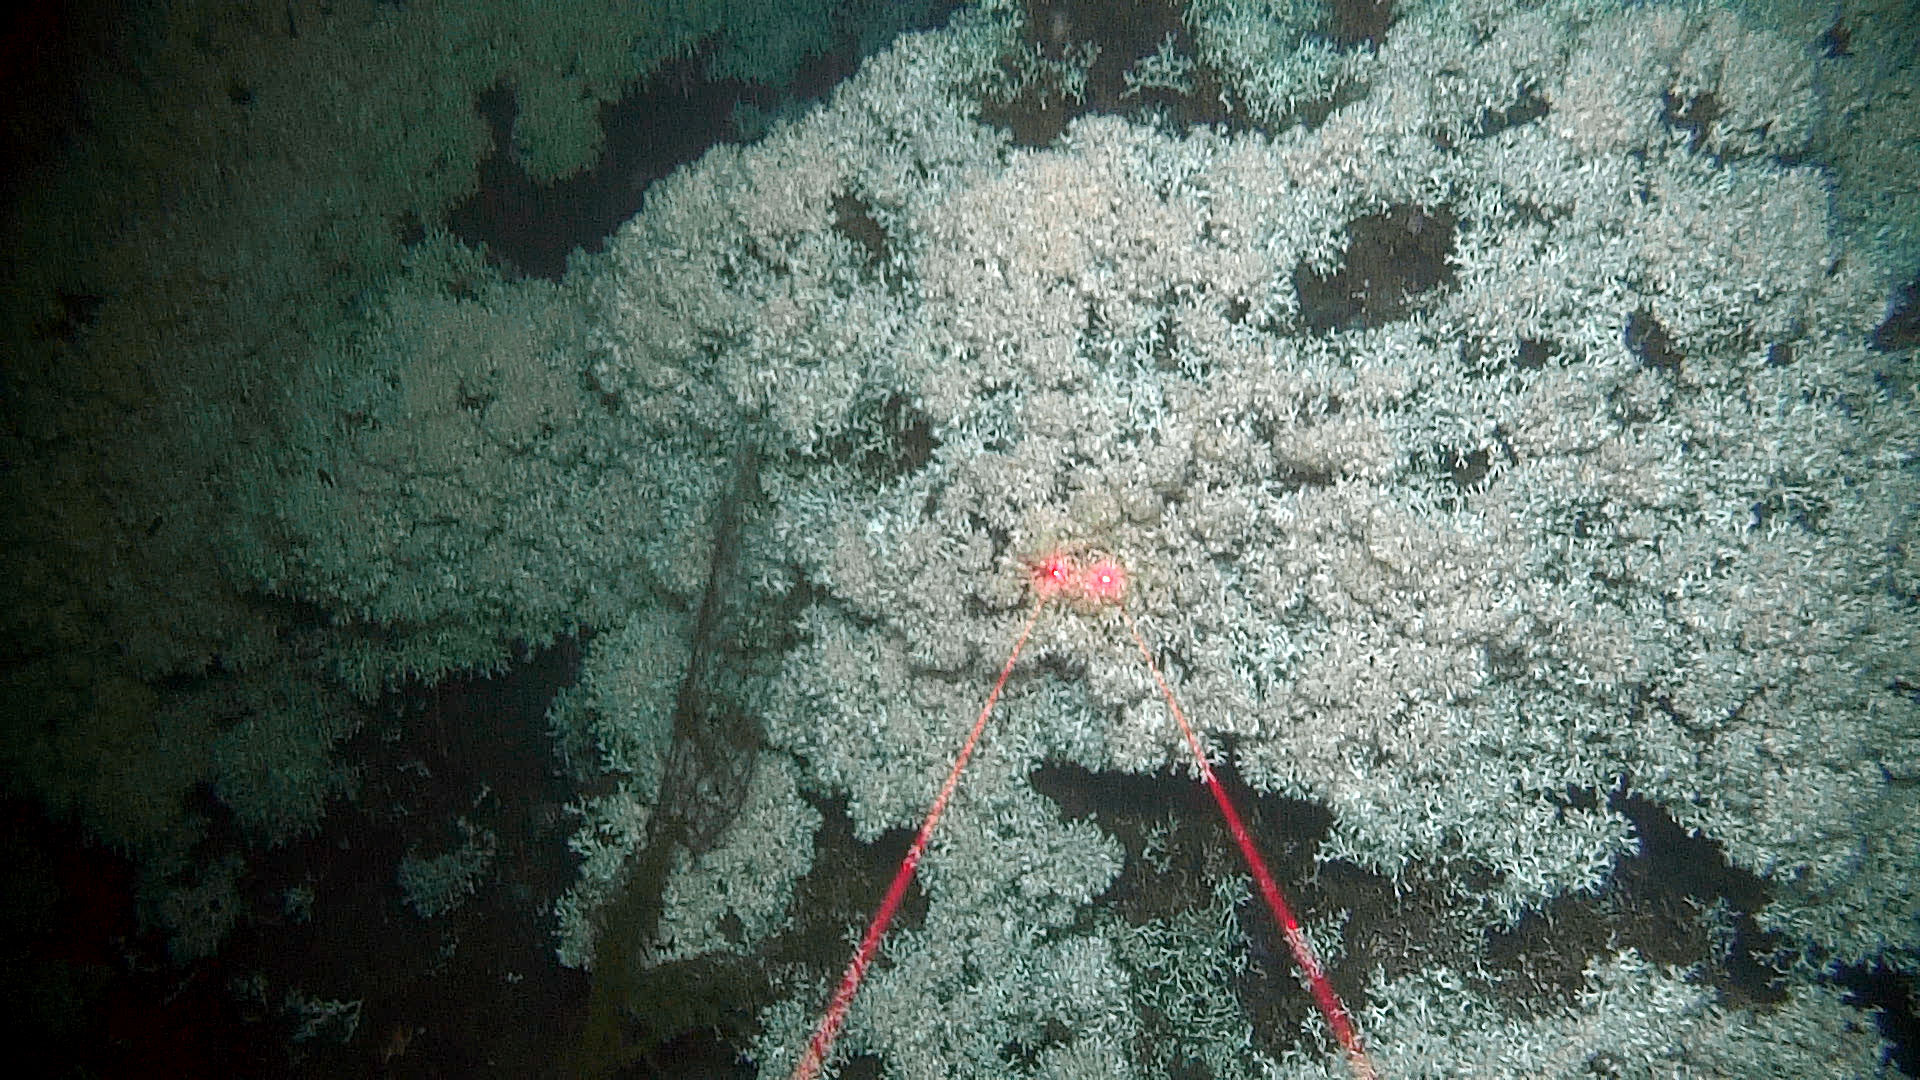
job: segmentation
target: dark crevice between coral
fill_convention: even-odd
[[[1629,314],[1623,330],[1624,344],[1646,368],[1666,372],[1677,377],[1682,371],[1684,357],[1673,345],[1670,334],[1648,308],[1641,308]]]
[[[572,251],[600,252],[606,239],[641,208],[647,186],[732,136],[731,112],[746,90],[742,83],[705,82],[698,77],[704,59],[696,56],[672,62],[647,80],[637,92],[601,110],[605,140],[600,158],[585,170],[563,180],[542,184],[530,178],[511,150],[518,106],[511,88],[502,85],[480,96],[477,106],[492,132],[493,152],[479,163],[477,191],[448,213],[447,229],[463,242],[487,252],[488,259],[510,277],[561,279]]]
[[[773,86],[710,75],[713,43],[661,66],[618,101],[601,106],[599,118],[604,137],[600,158],[575,175],[547,183],[534,182],[511,151],[518,105],[511,87],[501,85],[482,95],[476,104],[491,130],[493,151],[478,164],[478,189],[447,215],[447,229],[466,244],[483,250],[507,276],[561,279],[575,250],[596,254],[619,227],[641,210],[647,188],[717,144],[756,137],[760,131],[741,129],[742,115],[784,115],[821,98],[856,70],[862,59],[901,32],[944,24],[954,5],[946,2],[875,6],[884,22],[869,28],[851,22],[837,27],[833,48],[799,65],[788,84]],[[402,221],[394,227],[403,238],[425,236],[418,222]]]
[[[813,973],[818,986],[829,991],[852,958],[848,933],[862,931],[879,906],[917,831],[906,827],[887,830],[868,843],[856,838],[845,796],[828,799],[809,797],[808,802],[821,814],[822,824],[815,834],[813,867],[794,885],[794,923],[768,942],[760,954],[770,968],[799,964]],[[929,902],[917,879],[909,884],[891,925],[892,934],[924,925]],[[824,992],[814,1004],[823,1009],[827,1003]]]
[[[1331,0],[1332,23],[1330,29],[1331,41],[1343,48],[1377,48],[1394,22],[1394,0]]]
[[[1338,269],[1324,274],[1302,262],[1293,272],[1301,321],[1313,332],[1321,334],[1379,327],[1407,315],[1423,295],[1451,285],[1456,275],[1448,259],[1455,246],[1457,219],[1450,210],[1402,204],[1349,223],[1349,242]]]
[[[1663,122],[1674,131],[1684,133],[1687,139],[1687,148],[1690,153],[1698,153],[1711,134],[1713,126],[1723,111],[1716,96],[1705,92],[1683,97],[1670,91],[1663,95]]]
[[[843,192],[834,197],[832,204],[834,219],[831,229],[850,243],[858,255],[858,267],[864,280],[884,283],[890,294],[897,298],[903,298],[905,280],[895,259],[897,243],[875,216],[873,206],[866,198]]]
[[[1920,1076],[1920,1018],[1916,1017],[1916,1003],[1920,1003],[1920,979],[1910,972],[1897,971],[1883,961],[1869,965],[1841,965],[1834,970],[1832,981],[1846,990],[1845,1001],[1856,1008],[1873,1011],[1880,1034],[1891,1045],[1887,1060],[1906,1076]]]
[[[1895,290],[1889,301],[1885,318],[1874,330],[1870,339],[1871,346],[1880,352],[1889,353],[1920,348],[1920,274]]]
[[[1482,138],[1488,138],[1544,118],[1551,110],[1551,105],[1540,93],[1537,86],[1527,85],[1521,89],[1518,99],[1512,104],[1500,110],[1484,109],[1479,118],[1475,134]]]
[[[1363,87],[1342,86],[1326,97],[1299,102],[1288,115],[1271,122],[1255,119],[1231,81],[1199,57],[1185,18],[1185,3],[1177,0],[1027,0],[1023,54],[1002,58],[1001,73],[1020,89],[1012,98],[981,93],[981,120],[1009,131],[1016,146],[1050,146],[1075,119],[1088,115],[1117,115],[1179,134],[1195,126],[1215,127],[1230,133],[1257,131],[1271,135],[1296,124],[1316,126],[1340,106],[1364,97]],[[1395,19],[1392,0],[1341,0],[1331,4],[1327,21],[1315,36],[1342,51],[1376,47]],[[1185,87],[1130,87],[1125,76],[1140,60],[1158,53],[1164,44],[1187,68]],[[1071,63],[1092,55],[1079,96],[1072,96],[1051,66]],[[1043,66],[1035,72],[1027,57],[1038,57]]]
[[[1179,132],[1191,126],[1239,123],[1226,106],[1225,84],[1216,72],[1198,61],[1179,0],[1028,0],[1023,46],[1048,63],[1058,64],[1094,51],[1082,94],[1076,99],[1044,73],[1026,83],[1018,96],[1006,100],[983,94],[981,120],[1010,131],[1016,145],[1038,147],[1052,144],[1073,120],[1084,115],[1117,115],[1157,121]],[[1168,41],[1175,56],[1192,63],[1190,91],[1159,87],[1130,91],[1124,75],[1141,59],[1155,54]],[[1018,83],[1025,70],[1017,57],[1006,57],[1001,67]]]
[[[1704,964],[1704,977],[1731,1007],[1750,1007],[1762,1011],[1788,1000],[1778,972],[1790,959],[1789,952],[1810,947],[1761,928],[1754,916],[1772,900],[1773,886],[1750,872],[1731,865],[1721,844],[1683,828],[1660,806],[1637,797],[1615,793],[1610,804],[1632,820],[1641,843],[1641,854],[1627,861],[1615,878],[1638,871],[1644,879],[1643,896],[1662,897],[1677,912],[1717,903],[1724,906],[1733,933],[1724,942],[1705,941],[1703,949],[1671,960],[1642,948],[1649,957],[1663,963]],[[1920,1058],[1912,978],[1881,965],[1833,965],[1826,979],[1848,990],[1854,1005],[1877,1007],[1881,1035],[1892,1044],[1891,1059],[1910,1076]],[[1695,917],[1695,936],[1705,936]]]
[[[1701,967],[1702,977],[1731,1005],[1769,1006],[1784,1000],[1764,962],[1779,942],[1759,929],[1750,915],[1767,900],[1764,885],[1754,876],[1731,866],[1716,842],[1686,833],[1663,808],[1639,797],[1614,792],[1607,805],[1627,816],[1641,845],[1638,853],[1619,859],[1599,892],[1563,894],[1524,916],[1509,930],[1489,934],[1486,967],[1498,975],[1496,991],[1520,1008],[1534,1010],[1572,1004],[1586,984],[1586,966],[1630,946],[1654,964]],[[1701,913],[1717,902],[1724,906],[1732,937],[1720,941]],[[1565,803],[1589,809],[1599,806],[1598,792],[1572,791]]]
[[[932,421],[905,392],[895,391],[864,398],[855,403],[842,429],[811,454],[790,454],[790,463],[801,468],[818,461],[850,467],[856,478],[875,488],[885,488],[914,475],[930,464],[941,443],[933,433]]]
[[[413,680],[385,694],[360,732],[340,748],[335,759],[354,762],[358,792],[330,804],[318,831],[269,849],[250,850],[239,888],[245,906],[221,954],[191,970],[226,987],[257,986],[250,1025],[273,1032],[265,1043],[294,1049],[268,1072],[287,1076],[454,1075],[492,1068],[535,1076],[564,1054],[586,995],[585,978],[558,965],[544,913],[572,883],[575,865],[564,847],[571,823],[563,807],[573,795],[559,776],[542,720],[556,692],[576,679],[581,639],[569,637],[539,649],[521,649],[504,671],[454,673],[429,684]],[[408,907],[394,871],[410,852],[426,857],[456,847],[463,836],[451,823],[462,819],[491,837],[493,856],[471,896],[430,921]],[[295,990],[313,999],[359,1002],[355,1032],[295,1042],[282,1003]],[[231,843],[232,826],[208,798],[209,841]],[[513,1012],[535,1012],[557,1019],[546,1025],[498,1025],[488,1018]]]
[[[1029,781],[1071,820],[1092,820],[1126,849],[1125,867],[1097,902],[1133,926],[1166,919],[1211,902],[1213,885],[1224,876],[1248,874],[1243,859],[1205,786],[1182,770],[1168,770],[1149,776],[1093,772],[1074,765],[1048,764],[1033,771]],[[1342,935],[1346,952],[1327,972],[1350,1011],[1364,1007],[1366,976],[1383,957],[1374,946],[1403,914],[1395,908],[1394,888],[1382,877],[1339,861],[1315,867],[1313,854],[1331,826],[1331,812],[1315,803],[1252,791],[1229,761],[1214,768],[1297,917],[1305,924],[1342,909],[1350,913]],[[1317,1009],[1299,982],[1292,957],[1273,918],[1258,897],[1250,896],[1235,913],[1252,960],[1247,970],[1221,992],[1233,994],[1254,1028],[1256,1048],[1272,1056],[1286,1053]],[[1146,1039],[1180,1041],[1185,1033],[1164,1028],[1164,1018],[1147,1017]],[[1142,857],[1151,841],[1156,850],[1153,859]]]

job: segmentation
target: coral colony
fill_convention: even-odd
[[[888,1077],[1325,1076],[1344,1071],[1337,1003],[1274,1021],[1238,993],[1252,945],[1235,889],[1277,909],[1280,892],[1228,865],[1187,884],[1189,907],[1121,914],[1104,898],[1175,853],[1061,806],[1035,779],[1049,767],[1145,778],[1194,759],[1180,718],[1257,794],[1311,802],[1330,818],[1293,893],[1329,867],[1373,881],[1380,909],[1430,904],[1435,940],[1388,947],[1394,932],[1345,902],[1278,931],[1338,974],[1379,1075],[1564,1075],[1588,1067],[1697,1074],[1872,1072],[1878,1036],[1818,973],[1830,962],[1911,964],[1920,859],[1913,685],[1916,408],[1904,363],[1865,344],[1885,314],[1901,225],[1851,229],[1807,152],[1821,113],[1811,59],[1781,31],[1710,7],[1523,5],[1405,5],[1375,50],[1331,51],[1288,4],[1191,4],[1193,52],[1272,133],[1087,114],[1029,146],[982,122],[980,99],[1072,93],[1086,63],[1027,45],[1016,5],[984,5],[870,58],[825,107],[662,182],[595,268],[592,381],[651,451],[565,488],[645,530],[643,565],[662,584],[698,580],[685,544],[742,410],[763,448],[764,538],[743,572],[793,614],[798,640],[755,694],[768,742],[746,810],[721,846],[676,870],[655,942],[659,960],[747,955],[802,919],[792,899],[825,850],[815,815],[829,798],[859,842],[918,827],[917,902],[912,924],[872,922],[827,971],[788,968],[751,1041],[763,1077],[875,1061]],[[1729,1004],[1698,971],[1629,934],[1583,952],[1553,986],[1509,997],[1541,960],[1493,953],[1549,911],[1600,910],[1638,842],[1638,805],[1655,805],[1773,888],[1749,924],[1709,895],[1697,900],[1720,943],[1751,927],[1793,939],[1785,1000],[1764,1016]],[[645,604],[596,645],[575,729],[619,749],[632,781],[581,801],[583,876],[562,908],[562,956],[593,964],[593,926],[659,781],[648,757],[682,616]],[[1077,614],[1039,618],[993,706],[1003,713],[957,783],[954,756],[1028,606]],[[1175,719],[1146,664],[1113,641],[1123,613],[1137,619],[1183,708]],[[1711,98],[1714,122],[1686,125],[1672,101]],[[1126,577],[1088,578],[1100,552],[1124,554]]]

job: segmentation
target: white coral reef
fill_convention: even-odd
[[[1195,5],[1203,54],[1274,102],[1300,84],[1349,87],[1327,120],[1267,137],[1087,117],[1046,150],[1016,149],[973,116],[968,95],[1012,37],[992,11],[895,44],[818,111],[749,149],[719,151],[665,183],[614,245],[601,275],[603,378],[637,412],[693,401],[689,381],[727,386],[723,408],[766,418],[774,447],[804,461],[834,440],[885,447],[853,406],[897,394],[922,409],[938,447],[926,464],[873,481],[827,463],[769,477],[775,550],[820,590],[777,682],[766,729],[810,791],[846,796],[859,836],[917,823],[1003,655],[1026,603],[1017,556],[1055,541],[1098,545],[1132,568],[1135,604],[1205,733],[1229,737],[1253,786],[1324,803],[1335,821],[1323,852],[1397,878],[1414,866],[1485,868],[1488,885],[1460,901],[1498,921],[1602,882],[1635,840],[1620,814],[1568,805],[1568,792],[1626,789],[1660,804],[1780,889],[1761,917],[1818,956],[1913,963],[1917,902],[1911,871],[1916,702],[1895,683],[1912,675],[1917,414],[1910,386],[1865,348],[1891,269],[1847,250],[1818,169],[1794,163],[1816,108],[1808,60],[1776,36],[1714,9],[1482,4],[1408,12],[1375,52],[1265,54],[1285,28],[1249,33],[1258,4]],[[1055,1019],[1078,1035],[1043,1054],[1035,1075],[1129,1075],[1130,1006],[1114,928],[1072,922],[1118,870],[1113,842],[1034,795],[1025,775],[1043,759],[1137,772],[1179,763],[1177,737],[1112,618],[1062,611],[1048,615],[924,868],[926,923],[896,935],[852,1013],[846,1044],[886,1059],[889,1076],[1008,1075],[1002,1045]],[[1590,972],[1591,991],[1565,1017],[1505,1018],[1445,968],[1374,984],[1364,1021],[1391,1075],[1561,1075],[1594,1065],[1711,1076],[1769,1059],[1834,1074],[1873,1070],[1875,1039],[1828,993],[1796,983],[1784,1020],[1728,1011],[1628,952]],[[1368,327],[1309,327],[1295,276],[1339,269],[1357,221],[1401,207],[1453,232],[1450,281]],[[790,1063],[823,987],[808,984],[766,1015],[765,1076]],[[1710,93],[1721,109],[1704,144],[1669,122],[1667,101]],[[1231,1075],[1318,1075],[1337,1060],[1266,1061],[1250,1049],[1231,1056]],[[885,231],[884,266],[835,225],[849,199]],[[1545,104],[1532,122],[1491,122],[1530,101]],[[776,820],[746,833],[786,844]]]
[[[1045,149],[1018,148],[977,114],[1017,42],[1015,4],[992,2],[876,55],[824,106],[745,148],[720,147],[649,191],[646,209],[559,291],[471,306],[420,299],[435,333],[389,332],[407,371],[363,384],[372,425],[326,466],[361,541],[258,572],[284,590],[345,598],[368,617],[426,622],[478,601],[534,635],[577,622],[604,628],[588,684],[559,715],[577,753],[589,738],[625,786],[585,807],[588,878],[569,903],[563,956],[588,963],[587,914],[642,833],[676,681],[675,616],[624,609],[650,595],[697,597],[730,438],[758,443],[766,538],[750,565],[770,601],[800,595],[797,644],[761,694],[768,749],[743,815],[720,846],[679,864],[661,956],[743,947],[778,931],[817,817],[801,796],[844,797],[859,839],[918,823],[1026,612],[1021,556],[1063,542],[1111,552],[1133,575],[1131,602],[1201,729],[1255,788],[1324,804],[1334,823],[1321,853],[1386,876],[1450,875],[1482,928],[1603,884],[1636,839],[1605,795],[1621,790],[1657,803],[1775,889],[1759,919],[1811,959],[1915,964],[1920,951],[1915,667],[1920,426],[1910,358],[1867,348],[1895,271],[1884,245],[1832,211],[1829,175],[1802,161],[1822,105],[1803,44],[1715,7],[1502,2],[1407,4],[1377,47],[1338,52],[1316,42],[1313,5],[1212,0],[1190,7],[1198,58],[1231,82],[1261,130],[1212,131],[1090,115]],[[894,934],[852,1011],[842,1047],[882,1057],[889,1077],[1141,1075],[1127,927],[1082,915],[1125,858],[1115,840],[1036,793],[1027,776],[1043,760],[1140,774],[1183,765],[1178,734],[1110,612],[1048,612],[922,869],[926,919]],[[1626,951],[1593,960],[1585,995],[1558,1014],[1510,1015],[1449,966],[1372,979],[1359,1020],[1389,1076],[1863,1074],[1878,1067],[1871,1023],[1799,970],[1771,1015],[1721,1008],[1699,984]],[[1302,305],[1300,283],[1345,273],[1364,221],[1408,237],[1444,230],[1445,275],[1350,326]],[[415,482],[387,467],[421,423],[447,427],[446,489],[493,496],[486,542],[407,526]],[[763,1015],[763,1076],[789,1069],[826,988],[808,979]],[[1339,1060],[1310,1048],[1274,1062],[1225,1016],[1215,1075],[1324,1076]],[[1194,972],[1226,971],[1221,944],[1184,932]],[[610,403],[593,439],[541,441]],[[902,450],[901,408],[924,425],[930,457]],[[407,568],[417,557],[459,568],[422,591]],[[1032,1061],[1005,1060],[1011,1041],[1043,1046]],[[1314,100],[1334,107],[1305,124],[1291,110]]]

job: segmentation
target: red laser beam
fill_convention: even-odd
[[[920,829],[900,865],[881,904],[870,923],[817,1028],[792,1075],[795,1080],[811,1080],[820,1070],[845,1019],[846,1012],[912,879],[935,826],[955,790],[959,778],[1044,607],[1047,596],[1041,592],[1019,634],[998,677]]]
[[[1201,775],[1255,879],[1259,892],[1281,929],[1297,965],[1307,977],[1312,996],[1344,1052],[1356,1080],[1374,1080],[1377,1075],[1351,1021],[1316,954],[1223,786],[1216,778],[1197,735],[1156,663],[1132,614],[1123,605],[1119,608],[1143,659],[1191,749]]]
[[[1124,603],[1129,577],[1122,564],[1102,556],[1082,568],[1064,551],[1054,550],[1028,563],[1035,603],[960,752],[835,991],[792,1076],[794,1080],[812,1080],[821,1069],[845,1019],[846,1013],[916,870],[934,828],[946,806],[1023,649],[1048,601],[1058,598],[1086,606],[1111,605],[1119,609],[1144,662],[1182,732],[1208,788],[1255,879],[1260,894],[1276,920],[1317,1005],[1343,1051],[1356,1080],[1377,1080],[1376,1072],[1336,991],[1225,789],[1214,774],[1199,738],[1154,659],[1140,628]]]

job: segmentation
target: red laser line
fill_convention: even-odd
[[[916,870],[934,828],[956,788],[957,782],[1045,605],[1048,593],[1038,592],[1033,607],[960,752],[885,895],[792,1076],[796,1080],[811,1080],[819,1072],[844,1022],[847,1011]]]
[[[1119,608],[1142,657],[1182,731],[1198,765],[1201,774],[1255,878],[1260,893],[1279,925],[1297,964],[1306,975],[1314,999],[1345,1054],[1356,1080],[1375,1080],[1377,1075],[1343,1006],[1325,974],[1317,956],[1221,783],[1217,780],[1196,733],[1152,656],[1144,637],[1129,610],[1122,604]]]
[[[1090,606],[1112,605],[1118,607],[1143,660],[1182,731],[1207,786],[1253,874],[1263,899],[1279,924],[1296,963],[1305,974],[1316,1003],[1341,1046],[1356,1080],[1376,1080],[1377,1074],[1340,999],[1226,791],[1216,778],[1196,733],[1155,661],[1140,629],[1124,602],[1128,575],[1119,563],[1104,557],[1082,572],[1064,552],[1055,551],[1029,565],[1036,601],[961,750],[905,857],[792,1075],[794,1080],[810,1080],[818,1074],[845,1020],[846,1013],[913,876],[935,826],[949,800],[1019,656],[1048,600],[1060,597]]]

